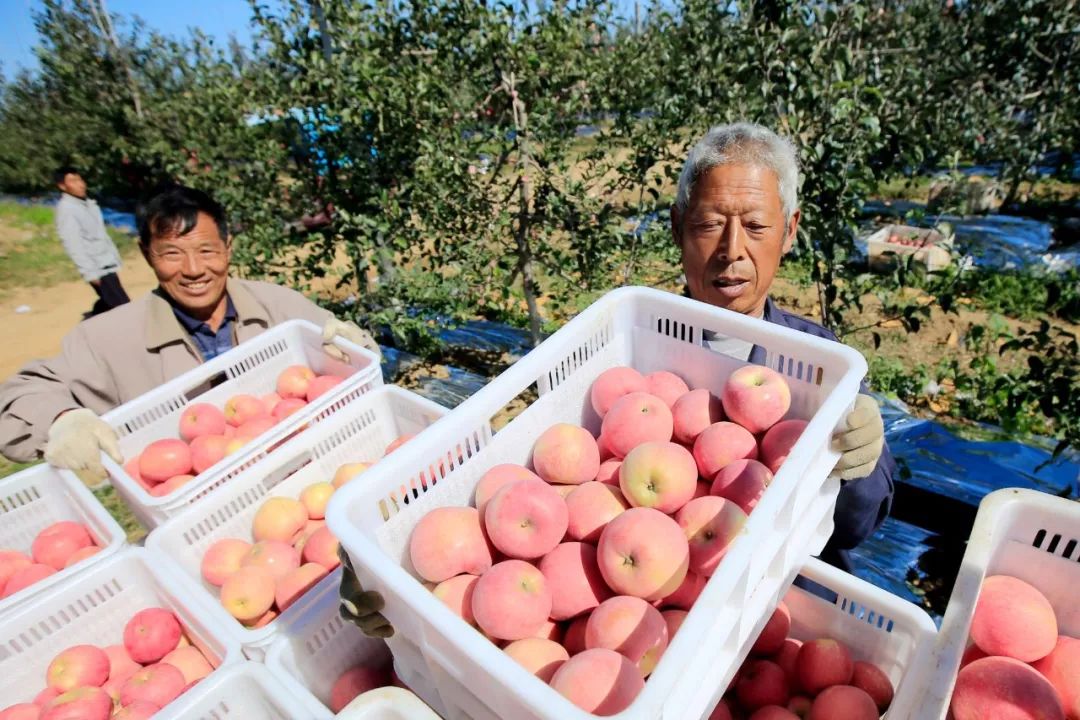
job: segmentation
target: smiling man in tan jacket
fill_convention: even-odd
[[[338,335],[378,353],[378,347],[369,334],[353,324],[339,320],[294,290],[273,284],[229,278],[231,247],[224,209],[209,196],[197,190],[175,186],[153,197],[139,213],[140,249],[156,275],[160,286],[146,296],[80,323],[64,339],[59,357],[31,362],[0,386],[0,453],[14,461],[27,462],[43,457],[54,465],[104,476],[100,460],[102,450],[121,463],[116,434],[97,416],[147,392],[281,322],[301,318],[322,326],[324,343]],[[328,353],[337,349],[326,345]]]

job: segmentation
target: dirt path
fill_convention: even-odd
[[[91,308],[97,296],[86,282],[62,282],[47,288],[26,287],[17,289],[0,300],[0,325],[3,340],[0,344],[0,379],[5,379],[14,373],[24,364],[32,359],[52,357],[59,352],[64,335],[82,319],[82,313]],[[128,257],[119,274],[122,284],[133,299],[141,296],[157,285],[149,267],[137,253]],[[29,306],[30,312],[16,313],[16,307]]]

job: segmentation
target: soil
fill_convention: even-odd
[[[77,281],[60,283],[47,287],[25,287],[12,290],[0,298],[0,313],[4,342],[0,344],[0,378],[7,378],[30,360],[55,356],[59,353],[64,335],[82,320],[82,313],[90,309],[97,297],[89,283]],[[136,252],[126,258],[119,274],[121,281],[129,296],[134,299],[142,296],[156,286],[156,281],[150,268]],[[29,312],[17,313],[16,307],[29,306]]]

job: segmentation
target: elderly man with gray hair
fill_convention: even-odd
[[[695,299],[819,337],[839,341],[828,329],[777,307],[768,296],[782,257],[793,248],[801,215],[798,205],[798,160],[793,143],[760,125],[740,123],[714,127],[691,148],[680,177],[675,205],[672,210],[672,235],[680,249],[688,294]],[[834,447],[842,453],[835,470],[843,482],[835,512],[835,530],[821,558],[846,570],[852,568],[848,552],[876,531],[890,511],[894,490],[895,463],[884,441],[883,422],[877,405],[864,384],[844,429],[834,439]],[[765,361],[765,349],[732,338],[711,338],[711,348],[760,365]]]
[[[792,143],[760,125],[741,123],[712,128],[690,151],[679,181],[676,203],[672,210],[672,234],[681,251],[688,295],[694,299],[837,342],[836,336],[821,326],[778,308],[768,296],[782,257],[793,248],[799,223],[797,154]],[[834,447],[842,453],[835,470],[843,482],[834,514],[835,530],[820,557],[849,572],[852,566],[848,552],[875,532],[891,510],[895,464],[885,444],[883,422],[877,405],[864,385],[842,431],[834,439]],[[362,589],[344,551],[339,553],[344,566],[341,587],[341,614],[370,636],[387,637],[394,632],[382,613],[383,599],[378,593]],[[764,364],[765,349],[735,338],[707,337],[712,349],[752,363]]]

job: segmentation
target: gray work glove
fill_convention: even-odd
[[[340,588],[340,614],[343,619],[354,624],[368,637],[387,638],[394,634],[394,629],[380,611],[384,608],[384,600],[381,594],[375,591],[364,591],[356,575],[346,551],[339,545],[338,554],[342,567],[342,576]]]
[[[845,422],[846,429],[833,436],[833,449],[842,453],[833,472],[843,480],[855,480],[869,476],[875,468],[884,446],[884,425],[877,402],[870,396],[859,394],[853,409],[848,415]]]
[[[351,322],[343,321],[331,316],[326,322],[322,330],[323,350],[329,355],[342,362],[348,362],[346,354],[332,342],[335,337],[340,337],[364,348],[374,353],[381,358],[381,351],[378,345],[369,333]]]
[[[78,408],[63,413],[54,420],[48,431],[44,454],[45,460],[52,465],[89,475],[104,480],[107,474],[101,462],[102,450],[117,463],[123,462],[115,430],[87,408]]]

